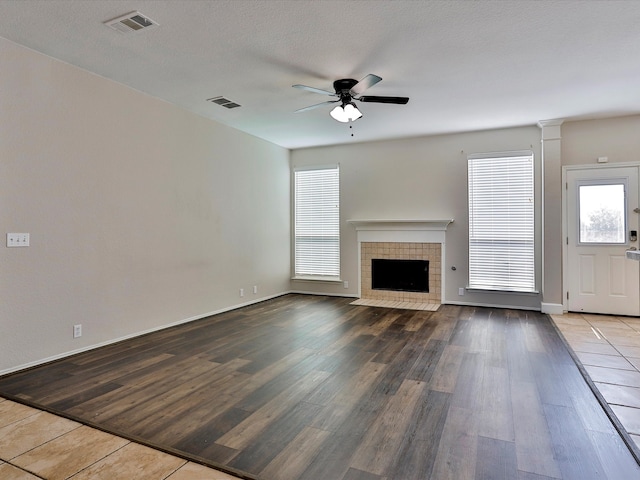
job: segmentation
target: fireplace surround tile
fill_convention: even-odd
[[[375,300],[409,302],[431,304],[439,304],[441,297],[441,243],[401,242],[361,242],[361,298]],[[429,260],[429,293],[415,292],[404,292],[380,290],[372,290],[371,285],[371,261],[375,259],[424,260]]]

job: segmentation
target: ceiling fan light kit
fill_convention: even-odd
[[[369,96],[359,96],[364,91],[382,80],[382,78],[376,75],[370,74],[359,81],[352,79],[342,79],[334,81],[333,85],[335,92],[320,89],[298,84],[292,86],[298,88],[313,92],[338,98],[338,100],[332,100],[300,109],[294,113],[298,113],[326,105],[340,102],[341,104],[332,109],[330,116],[336,120],[343,123],[352,122],[362,117],[362,113],[357,108],[353,100],[372,103],[403,104],[408,104],[409,97]]]
[[[340,105],[335,107],[330,113],[331,117],[340,122],[345,123],[352,122],[362,117],[362,114],[357,108],[353,102],[344,105]]]

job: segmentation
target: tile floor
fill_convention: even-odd
[[[154,480],[237,480],[236,477],[214,470],[72,421],[0,397],[0,480],[34,480],[38,479],[57,480],[101,480],[135,479]]]
[[[441,304],[420,303],[389,300],[381,300],[361,298],[352,302],[351,305],[369,306],[402,309],[426,311],[437,311]]]
[[[574,313],[550,316],[582,364],[603,397],[636,444],[640,449],[640,319],[633,317],[612,316]]]

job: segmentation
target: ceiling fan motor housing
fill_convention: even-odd
[[[358,82],[357,80],[353,79],[341,79],[333,82],[333,86],[336,93],[340,98],[344,102],[350,102],[352,98],[350,91]]]
[[[333,82],[334,90],[339,94],[343,92],[348,92],[359,82],[353,79],[341,79]]]

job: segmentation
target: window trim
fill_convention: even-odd
[[[327,165],[294,167],[292,178],[292,246],[292,280],[303,281],[333,283],[341,282],[341,233],[340,210],[340,171],[339,164],[331,164]],[[298,172],[322,171],[325,170],[335,170],[337,173],[337,203],[338,213],[337,222],[332,225],[337,229],[337,255],[331,257],[332,262],[337,265],[337,273],[328,275],[319,273],[298,272],[298,221],[297,217],[298,211],[298,192],[296,186]]]
[[[536,256],[536,185],[535,156],[532,150],[493,152],[468,155],[467,160],[468,228],[468,258],[469,264],[467,289],[471,291],[496,292],[512,294],[538,294],[537,288]],[[482,259],[472,259],[473,254],[474,216],[472,202],[472,162],[479,160],[504,160],[519,157],[525,157],[530,158],[531,163],[529,172],[523,177],[530,181],[525,195],[531,198],[531,206],[526,212],[527,217],[532,221],[523,227],[523,232],[508,234],[502,237],[490,236],[487,241],[501,240],[505,242],[518,238],[525,232],[526,238],[523,243],[524,253],[530,261],[522,262],[521,271],[518,271],[517,263],[512,277],[510,267],[507,267],[508,273],[508,279],[497,280],[489,275],[481,283],[482,278],[474,275],[475,265]],[[514,277],[520,285],[510,285],[508,280]],[[492,259],[488,259],[487,263],[489,267],[497,265]],[[493,226],[493,219],[488,219],[489,225],[489,231]],[[476,224],[475,231],[483,226]],[[509,183],[508,179],[506,185],[514,185]],[[521,205],[517,208],[526,208]],[[510,226],[513,222],[507,222]],[[500,224],[499,220],[494,223]],[[490,253],[490,249],[485,251]]]

